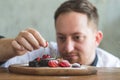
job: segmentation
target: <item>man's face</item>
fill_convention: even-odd
[[[60,53],[63,58],[71,62],[72,63],[89,64],[94,60],[95,54],[95,50],[97,45],[96,44],[96,32],[92,30],[91,26],[94,26],[89,24],[88,25],[88,20],[86,15],[84,14],[73,12],[68,12],[70,13],[66,13],[59,15],[59,16],[56,21],[56,31],[58,47]]]

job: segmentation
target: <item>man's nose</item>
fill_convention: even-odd
[[[65,51],[69,53],[69,52],[73,51],[74,47],[74,42],[70,40],[67,40],[65,44]]]

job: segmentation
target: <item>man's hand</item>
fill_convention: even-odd
[[[48,43],[47,43],[45,39],[44,41],[44,39],[37,30],[30,28],[29,28],[25,30],[20,32],[16,38],[12,41],[12,45],[16,54],[16,55],[20,55],[25,54],[27,51],[31,51],[37,49],[41,47],[46,47]]]

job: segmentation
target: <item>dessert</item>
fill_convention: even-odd
[[[60,59],[52,58],[51,57],[51,56],[47,54],[45,55],[43,55],[42,58],[39,57],[35,59],[34,60],[29,62],[29,67],[74,67],[72,68],[80,67],[80,64],[76,63],[72,64],[69,63],[69,61],[62,59],[58,58]]]
[[[35,59],[34,60],[29,62],[29,67],[47,67],[48,66],[48,62],[51,60],[55,60],[55,58],[51,58],[47,53],[47,55],[43,55],[42,58],[39,57]]]

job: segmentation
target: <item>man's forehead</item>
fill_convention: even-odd
[[[68,12],[60,14],[57,19],[58,20],[64,17],[64,20],[67,16],[67,18],[70,17],[68,18],[72,17],[76,18],[83,19],[87,20],[88,19],[87,15],[83,13],[80,13],[72,11],[70,12]]]
[[[69,25],[78,26],[76,25],[86,26],[88,23],[88,19],[86,15],[81,13],[73,12],[68,12],[70,13],[66,13],[59,15],[58,19],[57,17],[56,26],[62,25],[66,25],[64,26]]]
[[[74,29],[77,27],[80,29],[85,27],[89,28],[88,27],[92,29],[94,29],[94,27],[95,25],[93,21],[88,20],[88,18],[86,14],[75,12],[69,12],[59,15],[58,19],[57,17],[56,25],[54,25],[58,28],[56,29],[61,29],[63,27],[64,28],[68,28],[65,30],[72,29],[70,28]],[[73,28],[73,27],[74,27],[75,28]]]

